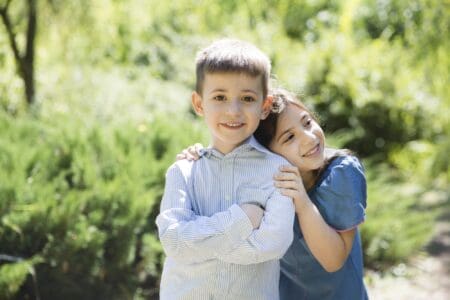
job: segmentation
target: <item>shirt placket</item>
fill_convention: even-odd
[[[220,200],[223,206],[222,211],[227,209],[234,203],[238,203],[234,197],[236,197],[234,189],[234,166],[235,156],[224,158],[221,162],[222,166],[220,175],[222,180],[222,194],[224,198]],[[231,267],[228,263],[220,262],[219,265],[218,275],[219,293],[217,299],[226,299],[228,293],[230,289],[231,282],[233,282],[233,278],[230,277],[234,275],[233,274],[230,269]]]

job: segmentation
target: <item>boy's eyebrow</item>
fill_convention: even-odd
[[[252,93],[257,94],[257,92],[251,89],[245,89],[241,91],[244,92],[251,92]]]
[[[217,89],[214,89],[210,92],[226,92],[226,89],[220,88],[215,88]],[[243,89],[245,90],[241,90],[241,92],[247,92],[245,93],[250,92],[256,94],[257,94],[257,92],[251,89]]]
[[[210,93],[217,92],[225,92],[226,90],[222,88],[216,88],[212,90],[211,89]]]

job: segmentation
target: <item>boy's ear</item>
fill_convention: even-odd
[[[191,98],[192,106],[197,115],[202,116],[203,116],[203,105],[201,96],[195,91],[192,94],[192,100]]]
[[[270,113],[272,108],[273,98],[271,95],[269,95],[264,99],[263,106],[263,111],[260,119],[262,120],[266,119],[269,114]]]

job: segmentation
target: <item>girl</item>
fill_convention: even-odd
[[[295,205],[297,218],[294,227],[294,241],[281,260],[280,291],[280,299],[285,300],[313,299],[352,300],[368,299],[363,280],[363,268],[361,242],[357,226],[364,221],[366,202],[366,183],[363,168],[357,158],[351,155],[349,151],[326,148],[324,134],[317,121],[311,113],[294,95],[283,89],[273,90],[273,109],[267,118],[261,121],[254,135],[258,141],[272,151],[285,157],[293,165],[280,167],[280,172],[274,176],[274,184],[280,189],[281,193],[292,198]],[[181,153],[177,158],[197,159],[198,144]]]

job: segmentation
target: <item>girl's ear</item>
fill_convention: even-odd
[[[203,116],[203,105],[201,96],[195,91],[192,94],[192,100],[191,98],[192,106],[197,115],[202,116]]]
[[[260,119],[262,120],[266,119],[269,114],[270,113],[272,108],[273,98],[271,95],[269,95],[264,99],[263,106],[263,111]]]

